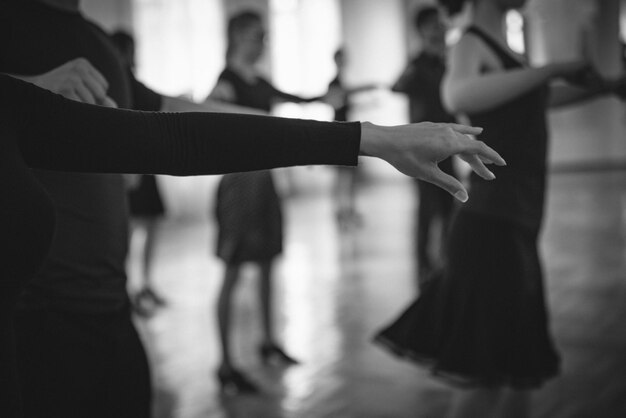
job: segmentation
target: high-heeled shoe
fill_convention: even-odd
[[[295,359],[287,354],[277,345],[273,343],[265,343],[259,346],[259,354],[263,364],[267,365],[271,363],[277,365],[292,365],[299,364],[299,361]]]
[[[222,391],[228,394],[254,394],[259,393],[259,389],[257,385],[250,380],[245,374],[231,367],[220,367],[217,373],[217,377]]]

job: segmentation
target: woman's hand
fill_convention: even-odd
[[[361,144],[361,151],[363,155],[378,157],[388,162],[402,173],[434,184],[446,190],[459,200],[465,202],[468,198],[467,192],[463,185],[456,179],[440,170],[437,163],[453,155],[457,155],[468,163],[478,175],[488,180],[495,180],[495,175],[486,168],[485,163],[492,163],[502,166],[506,164],[500,155],[481,141],[476,140],[468,135],[479,135],[483,129],[456,124],[433,123],[427,122],[391,127],[378,126],[364,121],[362,125]]]
[[[114,101],[107,95],[108,85],[107,81],[97,69],[91,65],[89,61],[83,58],[77,58],[66,63],[46,73],[31,77],[19,77],[45,89],[61,95],[69,99],[90,104],[95,104],[110,107],[117,107]]]

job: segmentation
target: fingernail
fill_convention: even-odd
[[[488,176],[490,180],[492,180],[496,178],[495,174],[493,172],[489,172],[489,175]]]
[[[454,194],[454,196],[455,198],[462,202],[466,202],[468,199],[468,195],[466,191],[462,190],[459,191]]]
[[[473,128],[479,131],[479,134],[480,132],[481,134],[484,129],[481,127],[475,127]]]

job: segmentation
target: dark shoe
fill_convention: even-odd
[[[299,364],[299,361],[291,357],[284,352],[280,347],[273,343],[264,343],[259,348],[259,354],[264,365],[270,364],[279,365],[292,365]]]
[[[253,382],[249,380],[247,376],[234,368],[230,368],[220,367],[217,373],[217,377],[220,383],[221,389],[225,393],[234,395],[241,394],[255,394],[259,393],[259,389]]]

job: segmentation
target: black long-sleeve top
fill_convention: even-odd
[[[185,175],[215,174],[273,168],[294,165],[325,164],[356,165],[360,142],[360,125],[356,123],[340,123],[212,113],[194,113],[174,114],[130,111],[92,106],[71,101],[8,76],[0,75],[0,186],[3,196],[0,206],[0,246],[2,250],[0,287],[20,287],[27,278],[36,272],[45,256],[54,228],[54,214],[50,200],[28,167],[66,171],[120,173],[143,173]]]

